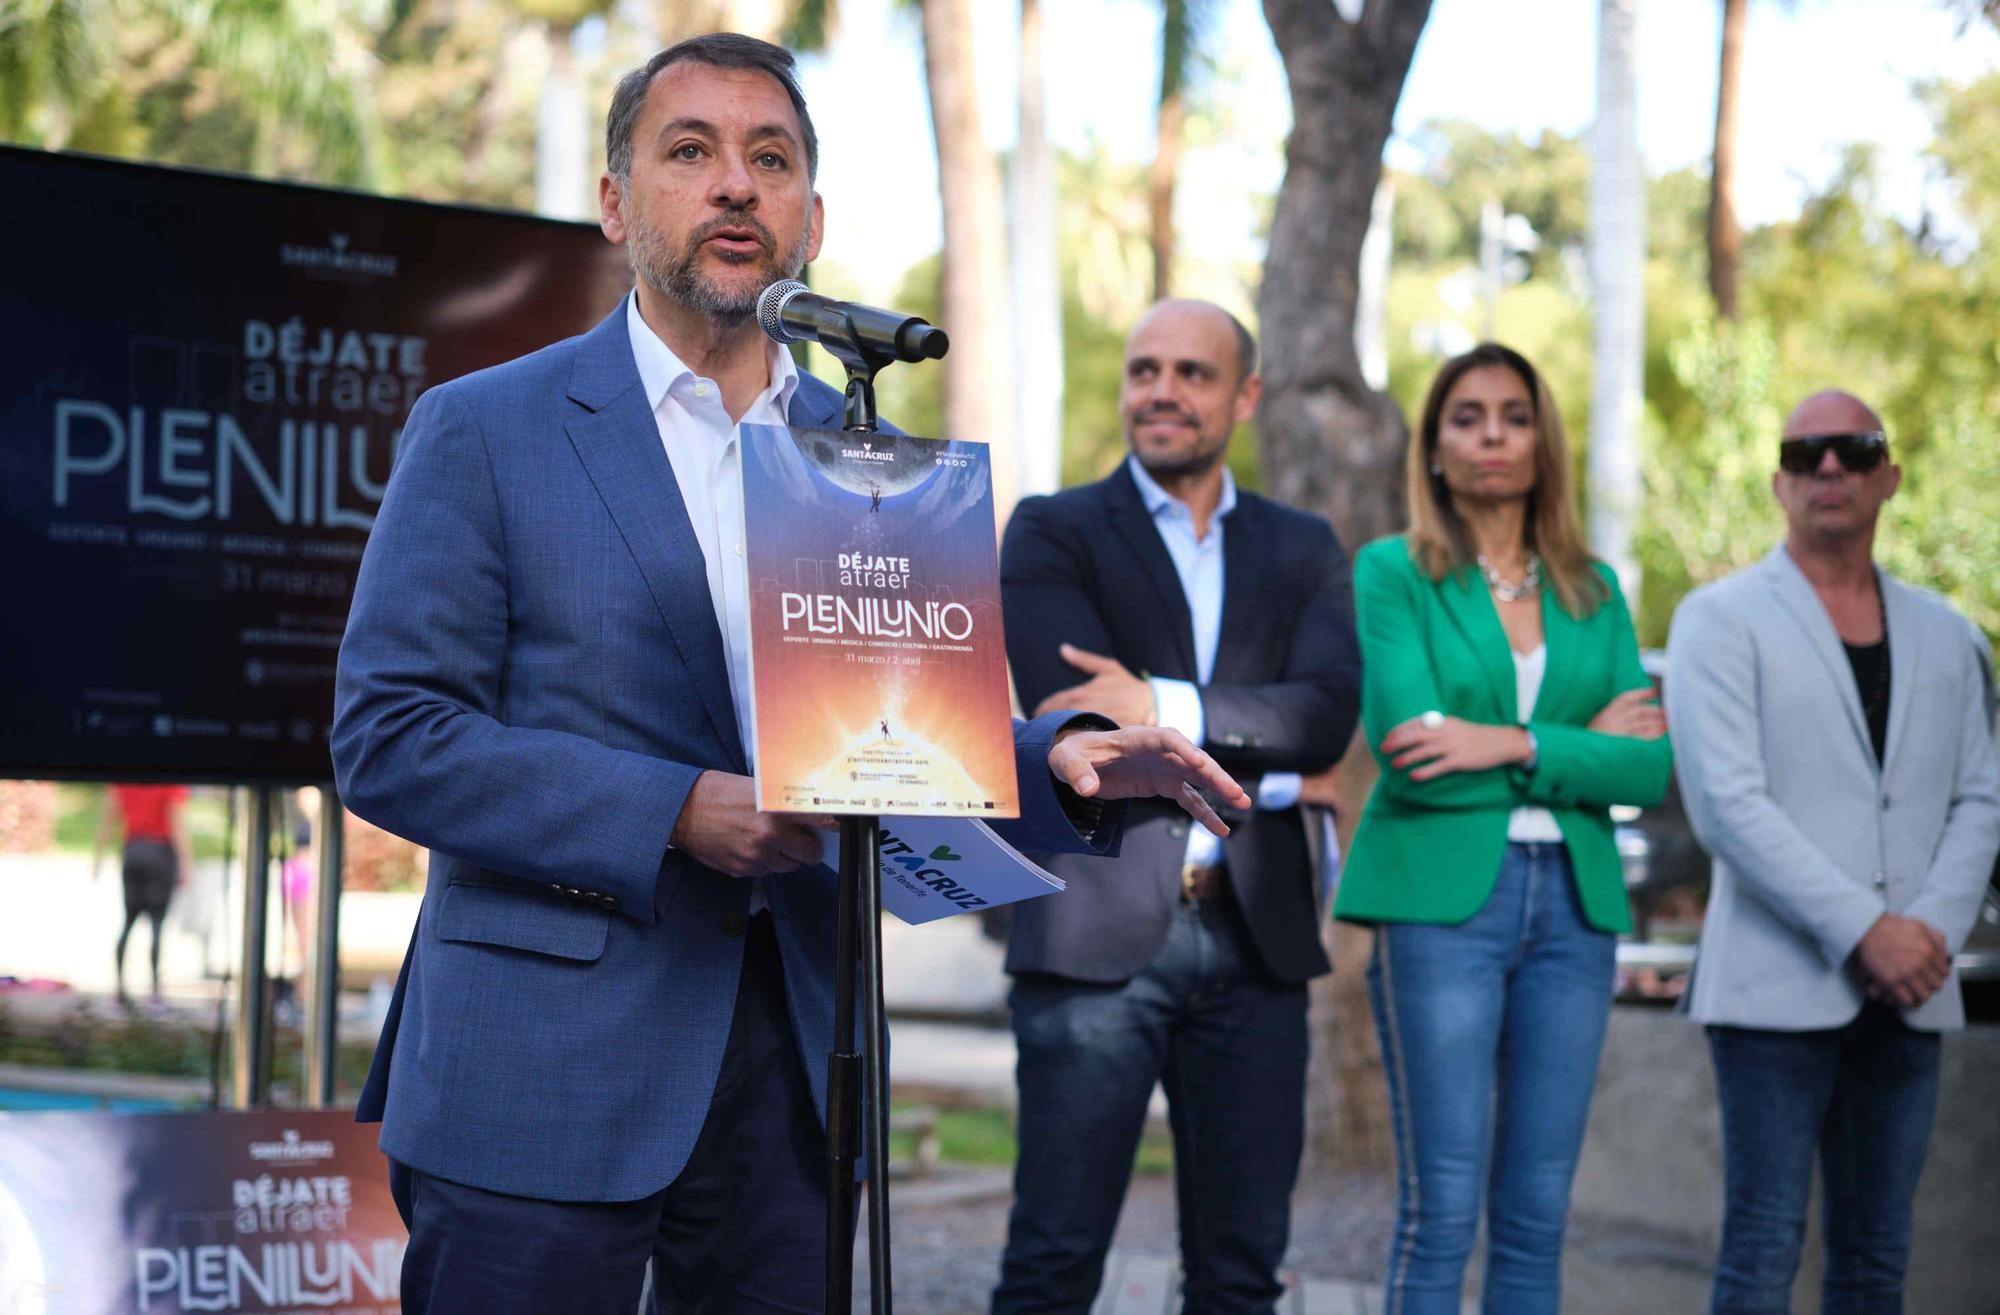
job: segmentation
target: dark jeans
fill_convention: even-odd
[[[1494,890],[1482,909],[1461,925],[1387,923],[1380,927],[1368,976],[1380,1036],[1398,1151],[1400,1197],[1386,1285],[1386,1315],[1458,1315],[1463,1274],[1485,1195],[1489,1244],[1481,1308],[1490,1315],[1556,1315],[1560,1299],[1560,1259],[1571,1185],[1584,1134],[1615,979],[1615,938],[1585,922],[1566,850],[1559,844],[1508,844]]]
[[[742,979],[716,1090],[690,1159],[680,1175],[662,1191],[632,1203],[560,1202],[508,1196],[452,1182],[391,1161],[391,1185],[411,1236],[403,1267],[402,1299],[405,1315],[503,1315],[508,1312],[631,1315],[638,1309],[647,1260],[654,1260],[657,1315],[749,1315],[753,1312],[816,1312],[822,1310],[825,1266],[826,1142],[788,1020],[780,959],[767,914],[750,920]]]
[[[1279,983],[1264,971],[1238,909],[1225,897],[1182,907],[1152,964],[1123,984],[1101,985],[1042,975],[1019,976],[1010,995],[1018,1050],[1019,1152],[1008,1240],[992,1308],[996,1315],[1089,1311],[1099,1286],[1154,1084],[1164,1084],[1173,1132],[1185,1309],[1191,1315],[1271,1311],[1282,1290],[1276,1275],[1289,1235],[1289,1201],[1302,1151],[1307,999],[1305,986]]]
[[[1784,1315],[1803,1240],[1815,1151],[1819,1156],[1823,1182],[1825,1262],[1821,1309],[1827,1315],[1889,1315],[1900,1310],[1912,1228],[1912,1206],[1933,1123],[1939,1087],[1940,1037],[1907,1028],[1893,1009],[1871,1001],[1853,1022],[1839,1029],[1789,1032],[1716,1026],[1707,1029],[1717,1077],[1725,1153],[1726,1210],[1712,1306],[1715,1315]]]

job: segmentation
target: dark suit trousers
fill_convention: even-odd
[[[1191,1315],[1271,1313],[1282,1290],[1275,1276],[1288,1242],[1290,1201],[1303,1145],[1303,1090],[1307,1057],[1306,987],[1277,981],[1264,969],[1235,903],[1226,898],[1182,906],[1154,960],[1124,984],[1097,984],[1040,974],[1018,975],[1010,1000],[1018,1049],[1019,1151],[1008,1240],[992,1308],[996,1315],[1086,1315],[1097,1293],[1154,1085],[1165,1086],[1172,1128],[1186,1311]]]
[[[506,1312],[632,1315],[639,1307],[647,1258],[653,1258],[657,1315],[724,1315],[821,1311],[825,1268],[826,1143],[788,1017],[781,964],[768,914],[751,918],[730,1036],[705,1121],[685,1169],[666,1189],[638,1201],[609,1203],[553,1202],[494,1193],[439,1178],[391,1161],[392,1188],[412,1236],[403,1267],[402,1298],[405,1315],[501,1315]]]

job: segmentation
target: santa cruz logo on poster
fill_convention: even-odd
[[[335,1152],[333,1143],[328,1140],[307,1141],[295,1130],[286,1128],[280,1141],[253,1142],[248,1145],[251,1159],[259,1161],[276,1161],[292,1164],[308,1164],[332,1158]]]
[[[280,246],[280,262],[286,268],[300,268],[310,272],[366,278],[392,278],[398,273],[398,257],[387,254],[350,250],[350,234],[332,231],[323,247],[286,243]]]

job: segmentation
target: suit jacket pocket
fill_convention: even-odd
[[[520,882],[505,886],[454,879],[445,892],[438,911],[438,937],[443,941],[493,945],[585,962],[601,958],[606,942],[611,911],[546,893]]]

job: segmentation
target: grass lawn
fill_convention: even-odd
[[[1012,1120],[1008,1112],[996,1106],[939,1109],[936,1122],[940,1161],[944,1164],[1009,1167],[1015,1162],[1018,1147]],[[1142,1137],[1135,1163],[1135,1171],[1144,1174],[1166,1174],[1172,1171],[1172,1149],[1169,1137],[1149,1132]],[[892,1133],[890,1138],[891,1160],[907,1160],[914,1156],[914,1133]],[[896,1105],[891,1108],[899,1110],[907,1107]]]

